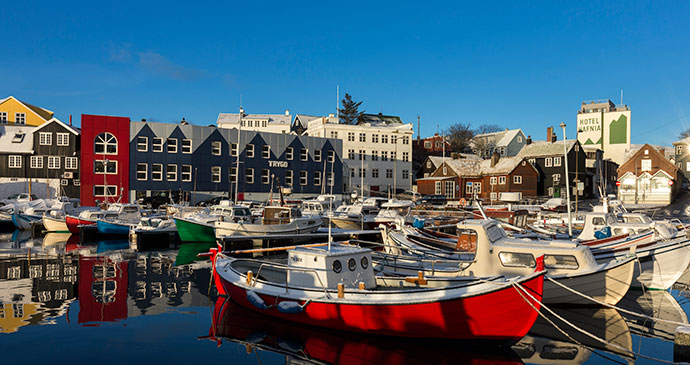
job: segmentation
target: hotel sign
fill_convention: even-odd
[[[288,162],[286,161],[269,161],[269,167],[286,168],[288,167]]]

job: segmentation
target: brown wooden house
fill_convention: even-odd
[[[619,182],[618,197],[622,202],[632,204],[646,204],[663,205],[670,204],[680,188],[680,171],[676,165],[666,157],[665,152],[654,146],[645,143],[639,150],[630,154],[624,163],[618,169]]]

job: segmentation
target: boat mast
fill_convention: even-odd
[[[240,151],[240,138],[241,132],[242,118],[244,114],[244,110],[240,105],[239,112],[237,135],[236,165],[235,188],[235,195],[234,200],[236,205],[238,202],[238,195],[239,177]]]

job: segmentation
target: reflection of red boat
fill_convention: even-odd
[[[275,264],[264,261],[231,258],[213,251],[214,275],[219,294],[227,294],[242,306],[276,318],[329,329],[405,337],[452,339],[518,340],[529,331],[538,314],[534,309],[540,307],[543,285],[543,260],[538,260],[536,273],[508,282],[496,282],[472,281],[461,284],[433,287],[422,278],[407,278],[387,279],[373,276],[370,250],[343,245],[334,245],[331,249],[319,248],[300,248],[289,251],[288,265]],[[517,289],[518,284],[539,301],[525,301],[528,295]]]
[[[71,233],[75,234],[79,234],[79,226],[89,225],[96,224],[96,220],[90,220],[74,216],[66,215],[65,220],[68,229]]]
[[[423,363],[444,364],[467,363],[518,364],[522,363],[519,359],[509,348],[488,344],[478,346],[476,342],[464,344],[459,342],[394,339],[386,337],[355,334],[305,327],[290,323],[277,321],[244,308],[231,299],[218,298],[215,305],[212,324],[207,338],[215,341],[220,345],[224,339],[246,346],[247,352],[258,349],[287,355],[309,363],[350,364],[418,364]]]

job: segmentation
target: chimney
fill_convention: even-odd
[[[72,116],[70,113],[69,118],[69,126],[72,126]]]
[[[547,127],[547,134],[546,141],[549,142],[553,142],[552,140],[553,132],[553,128],[554,127],[551,126]]]
[[[531,136],[528,136],[526,140],[526,145],[530,145],[532,142]]]
[[[141,122],[146,122],[147,121],[144,117],[143,119],[142,117]]]
[[[451,152],[451,158],[453,159],[457,159],[459,158],[459,154],[456,152]]]
[[[498,153],[498,152],[495,151],[492,155],[491,158],[491,167],[493,167],[499,162],[500,156]]]
[[[382,116],[382,112],[379,112],[378,115],[381,116]]]

